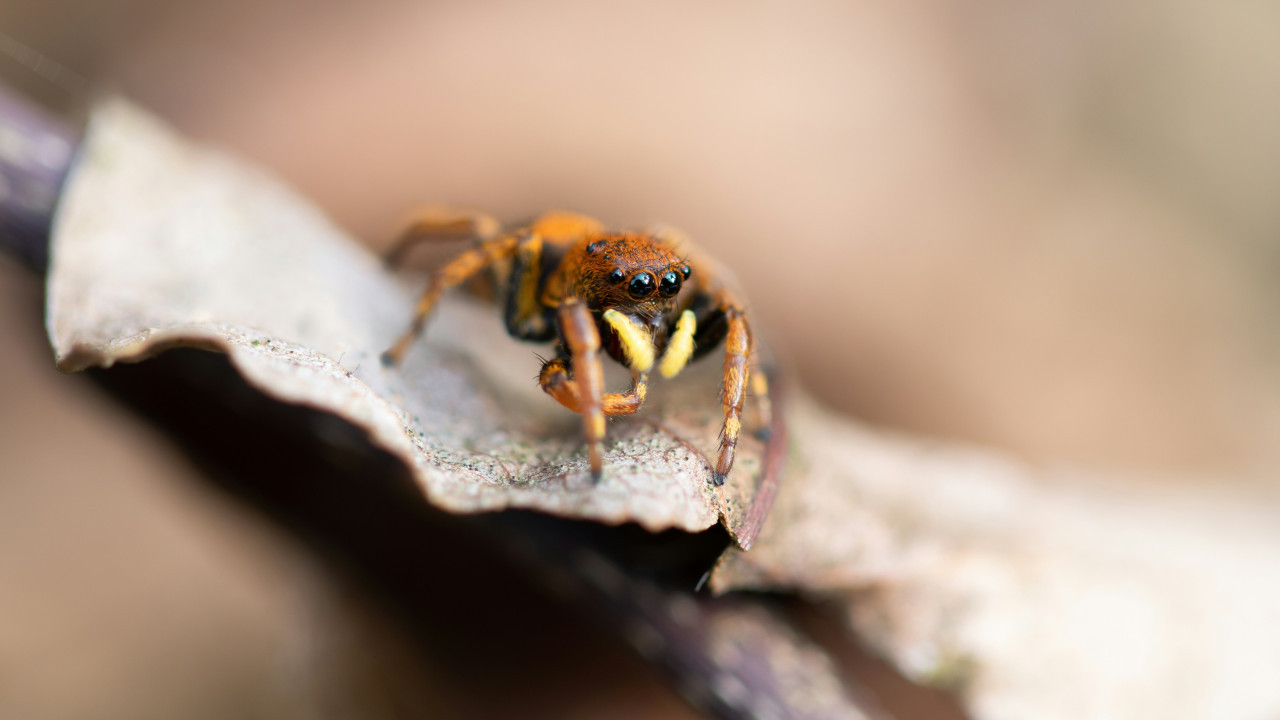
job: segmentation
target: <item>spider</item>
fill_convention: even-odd
[[[398,365],[422,331],[441,294],[492,267],[498,288],[505,288],[504,318],[507,331],[516,339],[533,342],[556,341],[554,357],[545,361],[537,378],[542,389],[563,406],[582,415],[593,482],[602,477],[606,416],[635,414],[645,401],[649,372],[654,369],[666,379],[675,376],[689,363],[725,343],[725,361],[720,393],[724,417],[713,483],[721,486],[732,469],[748,382],[759,400],[766,427],[769,411],[766,375],[756,366],[749,324],[741,303],[707,262],[677,254],[672,241],[659,233],[607,231],[598,221],[584,215],[558,211],[544,213],[529,224],[506,228],[488,215],[434,209],[412,223],[387,256],[388,265],[398,265],[410,247],[423,240],[470,239],[474,245],[435,272],[418,302],[412,324],[381,358],[386,366]],[[630,370],[633,384],[625,393],[606,393],[599,350]]]

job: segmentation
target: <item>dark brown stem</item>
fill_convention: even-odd
[[[67,124],[39,108],[4,85],[0,84],[0,128],[4,129],[7,152],[0,154],[0,250],[9,253],[37,272],[43,272],[48,266],[50,229],[59,196],[73,158],[78,136]]]

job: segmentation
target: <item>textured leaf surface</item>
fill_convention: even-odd
[[[751,552],[729,550],[710,579],[714,590],[761,589],[799,592],[835,603],[854,630],[912,678],[960,690],[975,718],[1254,718],[1280,715],[1280,572],[1280,516],[1273,499],[1248,494],[1237,485],[1185,484],[1036,470],[991,453],[878,433],[825,412],[800,397],[787,412],[792,441],[774,511]],[[457,298],[445,304],[402,371],[384,371],[375,359],[407,322],[415,288],[401,283],[306,204],[271,180],[220,155],[191,147],[125,104],[111,103],[99,111],[57,221],[50,282],[49,327],[60,366],[66,370],[138,360],[177,344],[224,350],[249,382],[278,399],[321,407],[354,423],[413,469],[429,501],[456,513],[523,507],[579,518],[699,531],[723,518],[731,531],[741,530],[765,457],[761,443],[746,436],[731,484],[716,491],[704,454],[714,449],[719,422],[715,362],[704,362],[676,382],[655,385],[642,416],[611,422],[604,482],[593,487],[586,472],[577,418],[543,397],[532,381],[538,365],[530,348],[506,338],[492,309]]]
[[[832,601],[859,635],[919,682],[961,690],[972,715],[979,718],[1255,718],[1280,716],[1280,571],[1280,515],[1272,498],[1244,496],[1237,485],[1183,484],[1038,470],[989,452],[885,435],[797,400],[789,424],[795,446],[770,519],[750,552],[728,551],[710,581],[716,591],[746,588],[797,591]]]
[[[142,359],[173,346],[196,346],[225,351],[248,381],[276,398],[328,410],[367,430],[373,440],[411,466],[431,503],[458,513],[517,507],[612,523],[635,522],[649,529],[704,530],[723,518],[731,532],[741,529],[760,468],[761,443],[746,437],[729,484],[713,488],[705,453],[715,449],[720,420],[716,361],[707,359],[676,382],[655,385],[642,415],[610,422],[604,481],[593,486],[585,466],[579,419],[544,396],[534,383],[539,347],[516,343],[504,334],[496,310],[468,299],[450,298],[431,322],[428,339],[413,349],[401,370],[385,370],[376,359],[408,322],[417,289],[404,284],[308,204],[270,178],[222,154],[190,145],[138,110],[120,101],[106,103],[94,116],[79,163],[55,222],[47,320],[60,368],[67,371]]]

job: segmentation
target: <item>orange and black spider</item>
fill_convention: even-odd
[[[601,479],[606,416],[635,414],[645,400],[649,372],[654,368],[665,378],[673,377],[689,363],[725,343],[725,360],[721,391],[724,419],[713,481],[722,485],[733,465],[748,381],[768,418],[766,375],[754,366],[751,331],[741,304],[706,262],[678,254],[670,241],[656,234],[637,232],[609,232],[593,218],[566,212],[548,212],[527,225],[504,229],[497,221],[483,214],[435,211],[414,222],[388,254],[388,263],[397,263],[414,243],[430,239],[471,238],[475,245],[435,272],[418,304],[412,325],[383,356],[384,365],[397,365],[418,336],[442,293],[493,267],[498,285],[504,291],[504,317],[507,331],[517,339],[535,342],[556,341],[555,356],[543,364],[538,380],[542,389],[565,407],[583,415],[592,478]],[[605,393],[599,350],[631,370],[632,386],[624,393]]]

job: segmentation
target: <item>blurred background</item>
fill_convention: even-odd
[[[1280,5],[1192,0],[755,3],[431,2],[12,0],[0,7],[0,31],[64,65],[100,89],[122,92],[186,132],[256,161],[288,180],[370,247],[385,247],[414,205],[448,201],[517,221],[552,206],[580,210],[622,227],[661,222],[679,226],[738,273],[763,335],[821,401],[880,427],[991,446],[1037,463],[1116,469],[1151,482],[1235,484],[1274,499],[1280,465],[1280,162]],[[27,717],[190,716],[308,714],[279,684],[300,617],[314,618],[317,575],[298,550],[184,478],[193,472],[153,431],[124,417],[82,381],[57,376],[39,329],[34,283],[0,259],[0,264],[0,658],[0,710]],[[1,78],[59,110],[74,110],[79,101],[12,60],[0,57]],[[209,649],[197,659],[175,651],[178,641]]]

